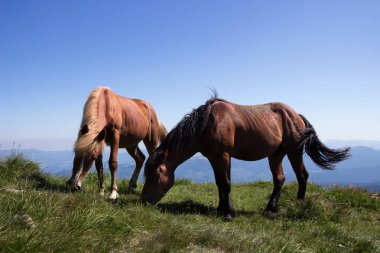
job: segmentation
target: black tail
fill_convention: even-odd
[[[303,115],[299,115],[303,120],[306,126],[305,131],[303,135],[301,146],[303,145],[305,151],[310,157],[313,161],[315,163],[320,167],[324,169],[328,169],[331,170],[335,168],[335,164],[346,159],[350,157],[349,151],[350,149],[349,147],[340,149],[331,149],[325,146],[319,139],[314,128],[310,123]]]

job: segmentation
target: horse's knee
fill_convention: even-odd
[[[305,168],[303,175],[304,173],[304,177],[305,181],[307,181],[309,177],[309,174]]]
[[[283,185],[285,181],[285,176],[283,175],[281,175],[278,180],[279,180],[280,184]]]
[[[117,170],[116,169],[118,165],[118,162],[115,160],[109,160],[109,168],[113,170]]]
[[[297,180],[299,184],[300,188],[301,186],[303,187],[307,184],[307,180],[308,176],[305,177],[304,175],[299,175],[298,177],[297,175]]]
[[[282,188],[283,185],[285,181],[285,176],[283,175],[279,175],[275,178],[274,183],[275,188]]]

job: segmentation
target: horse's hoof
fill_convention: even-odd
[[[224,217],[224,221],[229,221],[227,222],[232,221],[233,221],[234,217],[233,218],[232,214],[228,214],[224,215],[223,219]]]
[[[117,199],[119,195],[117,192],[118,191],[113,190],[115,191],[112,191],[109,197],[110,200]]]
[[[127,193],[131,194],[135,193],[137,188],[137,184],[129,184],[127,189]]]
[[[278,206],[272,205],[268,205],[265,211],[267,212],[274,213],[278,212]]]
[[[67,189],[71,192],[76,192],[80,190],[82,188],[79,186],[75,185],[71,185],[67,184]]]

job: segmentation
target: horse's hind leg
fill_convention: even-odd
[[[136,166],[129,182],[128,189],[127,191],[130,193],[133,193],[137,187],[137,182],[140,171],[145,160],[145,156],[138,147],[139,146],[136,146],[132,148],[127,148],[128,153],[130,154],[135,161]]]
[[[303,200],[305,197],[306,192],[307,182],[309,175],[304,165],[302,154],[303,154],[303,150],[302,149],[298,149],[293,152],[291,152],[287,154],[290,162],[294,171],[296,175],[299,186],[298,191],[297,198],[301,200]]]
[[[280,151],[274,155],[268,157],[270,168],[272,173],[274,186],[272,194],[268,203],[267,206],[266,210],[272,212],[277,212],[278,208],[278,202],[281,192],[283,184],[285,180],[285,177],[283,172],[282,161],[285,155],[282,151]]]

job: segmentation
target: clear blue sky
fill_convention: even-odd
[[[71,149],[76,137],[82,114],[82,108],[90,91],[99,86],[109,86],[117,93],[130,97],[146,99],[155,107],[162,122],[170,129],[189,111],[203,103],[211,94],[207,87],[216,87],[220,97],[242,104],[255,104],[277,101],[285,102],[307,117],[315,127],[322,140],[339,139],[363,139],[380,140],[380,1],[349,1],[345,0],[297,1],[211,1],[204,0],[174,1],[41,1],[0,0],[0,148],[7,148],[14,142],[24,148],[32,147],[44,149]]]

